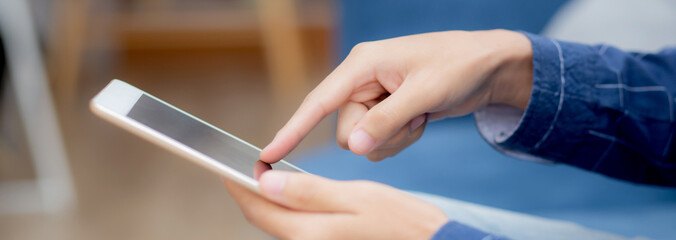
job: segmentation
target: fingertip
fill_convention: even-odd
[[[276,158],[275,155],[271,149],[270,144],[263,149],[261,151],[259,155],[260,160],[267,163],[274,163],[278,161],[279,159]]]
[[[358,155],[364,155],[372,151],[376,144],[376,140],[372,137],[362,129],[359,129],[351,134],[348,143],[350,150],[354,153]]]
[[[273,163],[277,162],[283,158],[290,150],[285,150],[283,145],[279,144],[280,141],[278,136],[276,136],[267,146],[262,149],[259,155],[260,160],[267,163]]]

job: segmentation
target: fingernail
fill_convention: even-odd
[[[411,130],[412,131],[413,131],[420,127],[425,121],[426,119],[426,113],[415,118],[411,121],[411,126],[410,124]]]
[[[259,182],[261,190],[263,194],[275,199],[281,199],[281,195],[287,179],[288,173],[281,171],[277,171],[271,170],[263,173],[263,174],[260,178]]]
[[[349,144],[350,148],[355,152],[365,154],[371,151],[372,149],[375,145],[375,140],[367,133],[364,130],[360,129],[350,135]]]

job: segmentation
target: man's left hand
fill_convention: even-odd
[[[385,185],[368,181],[336,181],[305,173],[295,173],[274,170],[263,173],[259,180],[259,186],[263,196],[256,194],[234,182],[225,179],[227,189],[236,200],[248,221],[271,235],[283,239],[429,239],[443,225],[448,221],[448,217],[437,207],[414,197],[407,193]]]

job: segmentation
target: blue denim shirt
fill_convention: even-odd
[[[486,134],[483,125],[510,121],[510,116],[495,114],[503,112],[512,113],[515,111],[485,110],[476,116],[480,130],[487,141],[499,150],[513,156],[538,159],[567,164],[613,177],[637,183],[667,186],[676,186],[676,141],[674,137],[676,129],[674,107],[676,103],[676,48],[670,48],[654,54],[625,52],[607,45],[597,45],[593,46],[555,40],[528,33],[523,33],[531,40],[533,53],[533,88],[530,101],[525,112],[519,112],[513,127],[494,134]],[[506,239],[492,235],[451,220],[435,234],[433,239]]]

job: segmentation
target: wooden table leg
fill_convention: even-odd
[[[307,73],[304,59],[301,35],[295,1],[291,0],[257,0],[258,9],[263,43],[274,96],[278,102],[286,102],[290,99],[294,99],[297,94],[305,92],[307,87]]]

